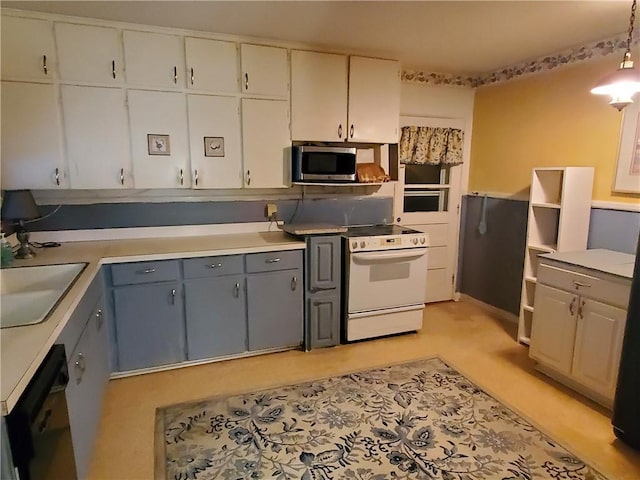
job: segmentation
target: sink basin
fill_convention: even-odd
[[[19,267],[0,270],[0,328],[37,324],[43,321],[55,306],[85,267],[86,263],[77,263],[75,264],[67,264],[29,267]]]

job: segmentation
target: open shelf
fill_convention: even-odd
[[[530,276],[526,276],[525,279],[525,281],[529,283],[536,284],[538,278]]]
[[[523,308],[525,311],[533,313],[534,311],[534,307],[532,306],[524,306]]]
[[[550,204],[561,204],[562,196],[562,189],[564,173],[564,169],[534,169],[532,178],[531,191],[531,195],[530,199],[531,203]]]
[[[528,346],[529,344],[530,346],[530,337],[522,336],[519,337],[519,342]]]
[[[557,245],[554,243],[552,244],[545,245],[541,244],[531,244],[527,246],[528,249],[540,252],[547,253],[553,253],[557,251]]]
[[[327,186],[334,187],[348,187],[371,186],[379,186],[383,184],[383,182],[357,183],[359,182],[338,182],[334,183],[326,182],[292,182],[292,185],[309,186],[314,186],[323,187],[321,186],[329,187]]]
[[[535,203],[531,203],[531,206],[535,208],[543,208],[560,209],[562,205],[555,203],[549,203],[533,202]]]

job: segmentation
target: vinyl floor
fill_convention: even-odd
[[[574,453],[597,468],[612,479],[640,480],[640,454],[615,438],[610,425],[610,412],[571,390],[535,371],[527,349],[515,341],[516,325],[502,320],[475,304],[462,301],[431,304],[424,310],[424,328],[420,332],[305,352],[291,351],[232,360],[113,380],[108,387],[90,470],[90,479],[153,479],[154,451],[153,438],[156,407],[217,395],[256,390],[276,385],[293,383],[438,355],[499,400],[529,419]]]

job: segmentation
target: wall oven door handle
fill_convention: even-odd
[[[428,248],[412,248],[410,249],[404,249],[393,251],[356,252],[351,254],[353,259],[358,260],[374,261],[391,260],[397,260],[421,257],[427,253]]]

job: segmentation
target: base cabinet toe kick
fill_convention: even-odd
[[[631,285],[631,278],[605,273],[601,271],[554,260],[544,255],[540,257],[535,294],[531,340],[529,356],[537,362],[537,369],[608,408],[612,407],[616,388]]]

